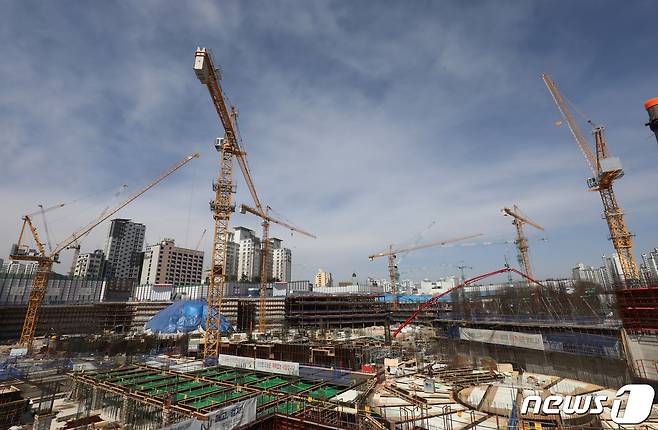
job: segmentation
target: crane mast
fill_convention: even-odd
[[[590,191],[598,191],[602,201],[605,219],[608,225],[611,240],[620,262],[625,283],[636,284],[640,281],[639,271],[632,252],[633,245],[632,236],[626,224],[623,213],[617,201],[613,188],[613,182],[624,175],[620,160],[608,154],[603,132],[603,127],[594,127],[592,132],[594,136],[596,155],[592,152],[584,137],[580,131],[568,107],[554,83],[547,74],[542,74],[542,78],[555,102],[562,116],[566,121],[572,134],[585,157],[593,176],[586,181]]]
[[[214,221],[211,270],[207,300],[208,310],[207,314],[204,347],[204,358],[218,356],[220,344],[220,316],[224,292],[229,226],[231,214],[234,210],[232,196],[235,190],[233,182],[233,157],[237,158],[238,163],[255,205],[259,211],[263,212],[245,156],[247,154],[242,150],[236,124],[237,120],[237,110],[232,106],[230,113],[226,103],[220,81],[221,77],[218,70],[214,65],[209,52],[206,48],[197,48],[193,68],[197,77],[201,83],[207,87],[214,106],[224,130],[224,139],[217,139],[215,146],[220,155],[220,171],[218,179],[213,185],[215,197],[210,205]]]
[[[198,152],[187,156],[166,170],[142,188],[134,192],[122,202],[112,209],[103,213],[84,227],[73,233],[47,254],[38,233],[31,220],[29,215],[23,216],[23,223],[16,248],[20,249],[26,225],[29,228],[40,255],[36,256],[18,254],[9,256],[12,260],[35,261],[39,264],[32,282],[27,308],[19,344],[26,347],[30,350],[32,346],[38,320],[39,309],[46,293],[49,275],[52,270],[52,266],[57,259],[59,253],[88,233],[94,228],[150,189],[193,159],[199,157]]]
[[[265,334],[266,328],[266,288],[268,280],[269,239],[269,222],[267,218],[264,218],[262,222],[261,266],[260,271],[259,306],[259,318],[258,329],[261,334]],[[265,210],[265,215],[267,215],[270,209],[268,205]]]
[[[296,232],[315,239],[317,237],[312,234],[290,224],[274,218],[269,215],[270,207],[266,206],[265,212],[260,211],[243,204],[240,208],[241,214],[250,213],[259,217],[263,220],[261,224],[263,228],[261,251],[261,266],[259,312],[259,331],[265,334],[266,326],[266,299],[267,273],[269,253],[269,229],[270,223],[274,223]]]
[[[516,229],[517,237],[515,242],[517,246],[519,254],[519,262],[528,277],[533,277],[533,275],[529,257],[528,246],[528,241],[523,228],[524,224],[530,225],[541,231],[545,229],[526,217],[522,216],[518,207],[515,204],[512,209],[508,208],[503,208],[501,212],[505,215],[513,218],[512,222]]]

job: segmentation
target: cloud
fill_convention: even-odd
[[[218,158],[212,144],[222,131],[206,90],[196,79],[191,67],[196,46],[208,46],[222,70],[224,89],[240,111],[240,129],[260,199],[319,239],[314,240],[273,227],[272,233],[293,249],[294,277],[309,279],[320,266],[341,279],[352,275],[386,277],[385,262],[368,262],[366,256],[391,244],[409,244],[433,219],[437,223],[423,238],[428,241],[482,232],[486,240],[513,239],[514,229],[499,209],[514,204],[546,228],[550,242],[530,245],[538,276],[565,276],[578,261],[594,264],[611,250],[598,196],[585,192],[586,165],[565,127],[552,125],[559,115],[538,75],[547,70],[578,108],[605,122],[611,149],[623,158],[628,173],[616,188],[641,251],[655,246],[655,170],[639,104],[656,83],[650,79],[657,60],[646,56],[642,24],[624,33],[624,47],[614,41],[620,36],[594,30],[603,24],[649,20],[639,4],[621,11],[597,4],[597,23],[592,22],[587,4],[563,11],[550,2],[523,4],[508,2],[354,4],[345,2],[142,2],[136,4],[81,5],[74,10],[40,3],[2,4],[0,37],[14,42],[0,47],[0,129],[0,198],[5,204],[0,214],[0,241],[8,247],[17,235],[21,215],[37,206],[89,197],[51,214],[53,236],[60,240],[112,202],[112,191],[125,182],[134,190],[185,154],[199,150],[203,155],[118,214],[146,224],[148,242],[173,236],[179,244],[194,247],[204,228],[211,232],[210,185],[218,173]],[[425,267],[413,276],[430,277],[457,272],[446,265],[465,261],[477,274],[501,265],[504,253],[513,260],[513,246],[454,247],[412,252],[403,262],[408,267]],[[107,226],[101,226],[82,242],[83,252],[102,246]],[[236,163],[237,203],[252,203]],[[261,231],[257,219],[235,213],[231,222]],[[622,62],[633,79],[614,73]],[[202,247],[210,250],[209,234]]]

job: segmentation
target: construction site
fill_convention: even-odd
[[[387,273],[384,281],[353,281],[334,286],[321,269],[314,282],[273,276],[274,259],[290,263],[291,257],[270,228],[296,234],[301,241],[319,238],[276,213],[258,192],[238,125],[238,112],[224,89],[219,57],[206,48],[197,48],[185,59],[191,66],[187,77],[210,97],[197,101],[219,119],[213,151],[215,171],[195,171],[212,183],[209,223],[194,249],[175,248],[173,239],[164,239],[141,252],[140,275],[120,277],[79,276],[81,269],[92,270],[94,254],[80,254],[81,242],[100,226],[111,221],[108,244],[134,226],[115,215],[163,181],[174,181],[178,171],[196,168],[197,151],[184,156],[140,188],[113,204],[62,240],[52,243],[47,217],[65,205],[39,205],[39,210],[23,215],[7,268],[22,267],[23,273],[0,272],[0,429],[68,430],[79,429],[175,430],[286,429],[404,430],[535,429],[658,429],[658,280],[646,258],[639,265],[634,256],[634,240],[612,186],[624,175],[620,159],[612,155],[601,127],[590,122],[593,144],[585,137],[570,106],[547,73],[535,78],[545,86],[562,122],[585,159],[588,170],[587,191],[600,196],[602,211],[618,271],[606,278],[538,279],[530,251],[536,233],[548,230],[510,201],[501,201],[494,216],[505,217],[519,263],[494,266],[484,273],[466,275],[467,264],[453,265],[461,274],[426,287],[403,283],[399,263],[409,254],[435,248],[497,244],[481,241],[486,232],[427,241],[420,236],[411,245],[382,244],[383,251],[361,256]],[[631,391],[619,390],[628,385],[648,387],[653,395],[640,422],[623,421],[623,411],[630,411]],[[252,247],[251,275],[231,268],[245,259],[237,234]],[[257,242],[252,231],[235,225],[235,211],[258,222],[263,230]],[[148,279],[169,262],[187,281]],[[658,137],[658,98],[645,102],[650,128]],[[53,266],[70,250],[74,255],[68,276],[56,274]],[[199,250],[207,230],[211,241],[209,260],[202,280],[203,252]],[[245,184],[251,205],[236,203],[236,184]],[[580,399],[601,401],[599,411],[581,405]],[[119,266],[107,256],[99,264]],[[552,410],[546,406],[554,398],[560,399]]]

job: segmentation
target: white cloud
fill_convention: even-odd
[[[595,263],[601,253],[609,253],[598,197],[584,192],[585,165],[565,128],[555,129],[551,124],[558,114],[539,78],[540,71],[555,71],[555,78],[581,106],[600,109],[601,95],[570,80],[601,59],[591,53],[576,60],[556,50],[549,38],[544,52],[532,52],[528,40],[540,37],[533,6],[498,2],[418,11],[398,5],[377,10],[333,2],[284,3],[196,2],[186,4],[145,2],[129,6],[81,9],[78,15],[37,7],[30,19],[20,7],[10,11],[16,22],[1,29],[3,38],[17,39],[16,45],[0,47],[0,129],[0,198],[5,204],[0,214],[0,244],[15,240],[21,215],[39,203],[52,204],[129,183],[134,190],[186,153],[201,150],[204,155],[118,214],[146,224],[149,242],[172,236],[182,245],[194,246],[203,229],[212,227],[207,203],[211,198],[210,184],[219,167],[212,143],[221,130],[207,93],[190,70],[195,46],[210,46],[224,72],[224,87],[239,108],[241,130],[260,198],[300,226],[318,235],[318,240],[292,236],[275,226],[272,232],[294,250],[295,276],[307,278],[320,266],[345,279],[355,270],[360,276],[386,276],[384,262],[368,263],[366,256],[389,245],[408,243],[433,220],[437,220],[426,241],[482,232],[487,240],[513,237],[513,228],[499,210],[515,203],[545,228],[552,242],[538,245],[535,265],[540,276],[563,275],[580,259]],[[655,169],[636,148],[618,148],[620,142],[635,140],[645,130],[617,122],[611,112],[615,153],[623,153],[628,171],[617,190],[643,250],[656,245],[653,218],[656,210]],[[458,247],[412,253],[404,262],[428,267],[417,276],[437,276],[439,259],[466,260],[478,272],[499,266],[508,247]],[[95,195],[84,212],[72,207],[52,216],[52,233],[59,239],[85,223],[110,200],[111,190]],[[86,238],[82,251],[102,246],[105,225]],[[617,89],[613,82],[604,94],[621,104],[632,84]],[[237,202],[252,204],[236,165]],[[236,214],[231,224],[243,224],[260,231],[257,220]],[[30,35],[17,36],[26,19],[41,22]],[[582,247],[570,246],[575,235]],[[80,27],[65,24],[82,19]]]

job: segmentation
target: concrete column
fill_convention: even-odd
[[[52,420],[55,414],[51,413],[48,413],[46,414],[38,414],[34,416],[33,430],[49,430],[51,425]]]
[[[93,387],[92,390],[91,411],[95,410],[100,409],[100,395],[99,391],[100,391],[97,387]]]
[[[123,429],[128,430],[132,430],[132,425],[129,421],[130,413],[131,401],[128,396],[123,396],[121,409],[120,420]]]
[[[171,423],[171,412],[169,407],[163,406],[162,413],[162,426],[165,427],[170,425]]]

